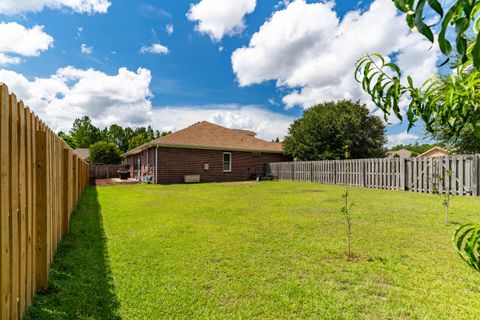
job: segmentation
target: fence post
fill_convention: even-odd
[[[291,170],[291,180],[294,181],[295,181],[295,162],[291,162],[292,167]]]
[[[472,174],[472,195],[474,196],[478,196],[479,194],[479,186],[478,188],[479,180],[479,155],[474,155],[473,159]]]
[[[405,191],[406,189],[405,185],[406,177],[406,162],[405,164],[406,159],[404,158],[400,158],[400,189],[401,191]]]
[[[333,171],[334,181],[334,185],[338,184],[337,183],[337,165],[336,167],[337,161],[335,160],[333,160]]]
[[[314,166],[313,162],[314,161],[310,162],[310,181],[313,182],[314,182]]]
[[[63,237],[68,232],[69,226],[69,194],[70,190],[69,173],[69,150],[64,147],[62,155],[62,176],[63,180],[62,197],[62,231],[61,233]]]
[[[47,177],[46,154],[46,132],[42,131],[36,131],[36,161],[35,165],[36,183],[36,264],[36,287],[39,289],[46,289],[48,286],[48,267],[49,259],[48,255],[47,218]]]
[[[361,186],[365,187],[366,185],[366,161],[367,160],[363,159],[360,161],[361,175]]]
[[[2,84],[0,88],[0,173],[0,261],[0,319],[9,319],[10,315],[10,275],[10,250],[9,246],[10,236],[9,221],[10,199],[9,191],[10,187],[9,150],[9,103],[8,88]]]

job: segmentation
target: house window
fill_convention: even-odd
[[[223,153],[223,171],[226,172],[231,172],[232,166],[232,155],[230,152],[227,152]]]

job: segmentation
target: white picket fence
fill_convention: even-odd
[[[414,192],[435,193],[461,195],[479,195],[479,155],[460,155],[447,157],[436,157],[376,159],[337,160],[315,161],[301,161],[270,163],[271,173],[282,180],[307,181],[321,183],[396,190],[406,190]]]

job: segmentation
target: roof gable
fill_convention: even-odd
[[[442,147],[436,146],[432,148],[419,155],[418,157],[425,157],[432,153],[437,152],[446,155],[450,155],[450,152]]]

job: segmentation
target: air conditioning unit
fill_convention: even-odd
[[[184,182],[187,183],[199,183],[200,181],[200,175],[185,175],[184,178]]]

